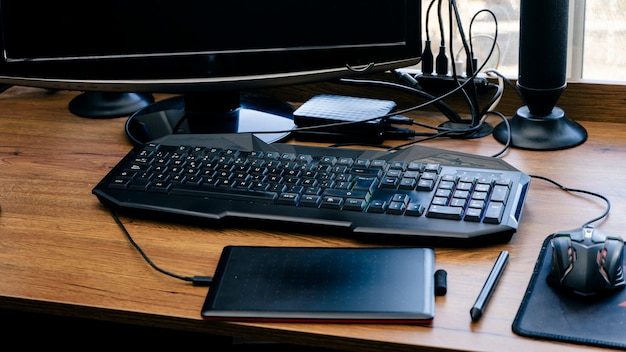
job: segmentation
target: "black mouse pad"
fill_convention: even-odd
[[[558,290],[547,284],[546,279],[550,269],[551,259],[551,251],[547,250],[551,236],[548,236],[544,241],[530,281],[512,326],[514,333],[522,336],[596,346],[626,349],[626,335],[624,328],[626,320],[626,290],[621,289],[609,294],[595,297],[581,297]]]

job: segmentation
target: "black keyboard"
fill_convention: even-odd
[[[308,146],[277,143],[267,144],[250,134],[217,134],[213,135],[173,135],[133,148],[92,191],[103,204],[128,215],[170,221],[191,221],[214,226],[249,226],[330,236],[337,236],[386,243],[410,242],[442,246],[471,246],[508,242],[517,229],[530,180],[529,176],[499,159],[419,146],[393,151]]]

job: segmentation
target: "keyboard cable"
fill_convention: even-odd
[[[210,286],[212,282],[212,276],[183,276],[170,272],[159,267],[152,261],[138,244],[134,240],[125,226],[116,213],[113,209],[109,209],[112,217],[122,230],[125,235],[131,244],[141,255],[151,267],[160,272],[166,275],[185,281],[190,282],[195,286]]]

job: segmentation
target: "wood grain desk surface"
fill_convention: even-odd
[[[91,193],[92,187],[132,148],[123,131],[126,118],[91,119],[74,116],[67,109],[68,101],[79,93],[63,91],[53,93],[33,88],[13,87],[0,96],[0,307],[196,331],[247,338],[351,350],[447,351],[451,350],[514,351],[551,351],[594,350],[588,347],[525,338],[513,334],[511,326],[529,280],[544,238],[555,231],[575,228],[604,211],[604,203],[596,198],[564,192],[549,183],[538,180],[532,181],[519,230],[507,244],[471,249],[436,247],[436,267],[448,272],[448,294],[436,299],[436,315],[432,326],[388,325],[252,323],[205,322],[200,319],[200,307],[209,288],[194,286],[162,274],[150,267],[130,244],[106,210]],[[581,121],[589,133],[587,142],[576,148],[550,152],[538,152],[510,149],[502,158],[525,172],[549,177],[566,186],[602,193],[610,198],[613,206],[610,217],[597,225],[605,231],[626,236],[626,162],[626,123]],[[329,236],[317,237],[249,229],[216,229],[123,218],[130,233],[157,265],[179,275],[212,275],[220,252],[225,245],[362,246],[356,241]],[[500,250],[510,251],[510,261],[481,321],[472,324],[469,312]],[[473,140],[442,140],[426,142],[427,146],[459,150],[482,155],[491,155],[503,147],[490,136]]]

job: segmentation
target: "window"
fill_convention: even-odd
[[[626,39],[626,0],[569,0],[570,12],[569,20],[568,61],[567,74],[569,78],[614,81],[626,81]],[[495,23],[492,16],[487,12],[476,13],[482,10],[489,10],[495,15],[498,25],[498,39],[495,52],[485,68],[493,68],[510,77],[517,77],[517,69],[519,33],[519,12],[521,0],[458,0],[457,4],[465,34],[468,40],[471,33],[475,55],[479,61],[479,66],[483,63],[489,52],[495,32]],[[439,0],[436,0],[430,10],[428,25],[433,54],[437,55],[441,38],[438,17],[438,8]],[[449,45],[449,28],[448,1],[442,0],[442,13],[445,42]],[[465,60],[458,31],[455,26],[452,52],[457,60]],[[425,23],[430,0],[422,0],[424,25]],[[446,54],[450,57],[450,50],[448,46]]]

